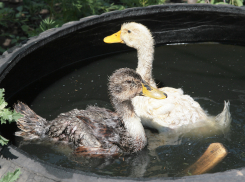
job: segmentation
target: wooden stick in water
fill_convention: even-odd
[[[226,148],[220,143],[213,143],[209,145],[209,146],[202,156],[193,164],[188,168],[185,171],[184,169],[184,174],[186,174],[197,175],[202,174],[208,171],[218,164],[227,154],[228,153]]]

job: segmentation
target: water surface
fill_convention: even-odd
[[[170,145],[162,143],[154,152],[147,149],[147,148],[135,155],[124,157],[117,159],[99,159],[75,158],[72,154],[72,147],[47,141],[39,141],[25,142],[18,138],[16,143],[21,149],[42,160],[60,166],[105,175],[115,176],[148,177],[178,176],[181,172],[196,161],[206,150],[210,143],[219,142],[223,144],[227,149],[229,153],[225,159],[209,172],[211,173],[220,172],[245,166],[245,152],[244,148],[245,140],[245,108],[244,104],[245,100],[245,66],[244,62],[245,54],[245,47],[240,46],[205,43],[207,44],[191,44],[160,46],[156,48],[155,58],[153,70],[153,74],[156,81],[160,87],[165,86],[177,88],[182,88],[186,94],[190,95],[211,115],[216,115],[220,113],[224,106],[224,100],[229,100],[231,104],[230,108],[232,119],[230,137],[226,137],[220,132],[216,135],[207,136],[199,135],[192,136],[188,135],[181,135],[175,144]],[[39,115],[49,120],[54,119],[59,113],[68,111],[75,108],[81,109],[85,109],[87,105],[95,105],[112,109],[107,93],[107,83],[108,77],[115,70],[119,68],[126,67],[135,69],[137,66],[137,56],[136,51],[132,51],[112,56],[98,60],[89,60],[85,66],[77,65],[64,69],[71,69],[71,73],[58,76],[54,74],[39,80],[39,84],[45,84],[51,77],[55,77],[56,81],[39,93],[33,84],[24,91],[26,92],[35,90],[38,93],[36,97],[31,99],[30,107]],[[25,103],[25,98],[18,98]],[[154,133],[155,137],[159,134]]]

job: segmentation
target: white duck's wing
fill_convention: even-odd
[[[166,129],[172,129],[177,128],[181,126],[190,124],[195,123],[199,121],[207,119],[207,116],[205,112],[197,102],[192,98],[188,95],[184,95],[182,89],[176,89],[168,87],[163,88],[159,89],[164,92],[169,96],[166,99],[160,100],[150,98],[140,97],[141,96],[133,98],[133,103],[135,110],[137,114],[141,119],[143,125],[148,127],[157,129],[160,132],[166,131]]]

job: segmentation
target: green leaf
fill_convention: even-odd
[[[7,144],[9,140],[5,138],[0,135],[0,143],[2,146]]]
[[[15,173],[8,172],[4,177],[0,179],[0,182],[13,182],[18,179],[20,174],[21,174],[20,169],[17,169],[13,172]]]
[[[232,5],[239,6],[243,6],[243,1],[241,0],[234,0],[234,4]]]
[[[0,103],[0,111],[4,109],[7,105],[7,104],[8,103],[3,100],[1,100]]]
[[[16,8],[20,13],[23,9],[23,6],[20,6]]]
[[[7,123],[5,119],[1,118],[0,121],[1,119],[1,124],[6,124]]]
[[[2,2],[0,2],[0,8],[4,8],[4,3]]]
[[[6,124],[6,120],[10,121],[9,122],[9,123],[13,122],[17,120],[21,117],[23,116],[21,114],[16,112],[17,111],[12,111],[9,109],[4,107],[8,106],[7,105],[7,102],[5,102],[4,97],[4,89],[0,89],[0,118],[1,124]]]
[[[14,38],[16,37],[13,35],[9,35],[9,37]]]
[[[4,95],[5,89],[3,88],[1,89],[0,90],[0,97],[1,99]]]
[[[12,39],[11,43],[13,44],[17,42],[17,39]]]
[[[219,2],[214,4],[217,4],[215,5],[223,4],[227,5],[228,3],[223,2]]]
[[[21,17],[21,12],[17,13],[15,17],[17,18]]]
[[[0,48],[0,54],[2,51],[2,53],[6,51],[7,50],[1,47]]]
[[[29,26],[27,25],[22,25],[21,27],[24,32],[27,32],[29,30]]]
[[[198,0],[197,3],[206,3],[206,1],[202,0]]]
[[[23,117],[23,115],[19,113],[18,113],[15,111],[14,110],[12,116],[14,121],[18,120],[19,118]]]
[[[11,111],[7,109],[2,109],[0,112],[0,117],[5,120],[8,120],[9,119],[9,115],[11,115]]]

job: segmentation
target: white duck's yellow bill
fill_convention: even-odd
[[[121,38],[121,31],[118,31],[118,32],[104,38],[104,42],[107,43],[124,43],[124,42]]]
[[[142,95],[152,98],[157,99],[165,99],[167,98],[167,94],[157,89],[152,87],[146,83],[142,83]]]

